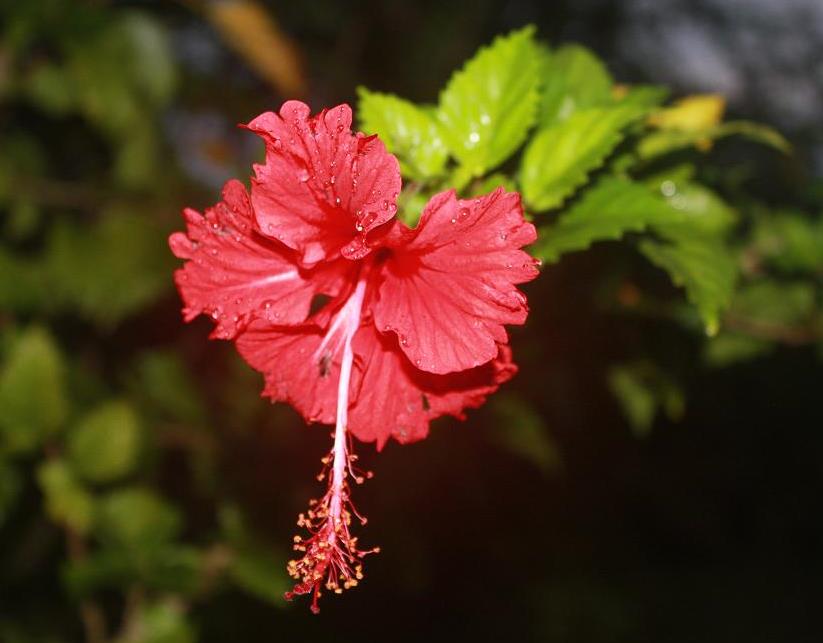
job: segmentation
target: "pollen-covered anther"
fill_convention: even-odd
[[[299,515],[297,524],[308,532],[308,536],[294,535],[293,550],[303,555],[298,559],[288,561],[287,572],[296,582],[292,590],[286,593],[287,601],[301,594],[312,594],[311,610],[315,613],[319,612],[318,601],[324,589],[337,594],[354,587],[363,579],[363,569],[360,561],[366,554],[379,552],[379,548],[368,550],[358,549],[358,538],[351,535],[349,528],[355,516],[364,525],[366,520],[356,510],[350,499],[348,477],[358,477],[352,464],[354,458],[346,453],[346,466],[340,468],[342,473],[337,484],[333,475],[334,457],[323,457],[323,477],[329,480],[328,490],[321,499],[310,501],[310,510]]]

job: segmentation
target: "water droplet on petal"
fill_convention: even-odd
[[[281,150],[282,148],[282,143],[281,139],[277,138],[275,138],[273,142],[273,148],[277,150]]]
[[[310,175],[307,169],[303,168],[303,169],[299,170],[297,174],[297,177],[300,182],[307,182],[309,179]]]
[[[464,219],[468,217],[469,213],[469,212],[468,208],[461,208],[459,212],[459,215],[460,219]]]
[[[338,208],[341,206],[342,200],[339,196],[335,198],[335,204]]]

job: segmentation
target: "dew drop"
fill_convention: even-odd
[[[335,198],[335,204],[338,208],[341,206],[342,200],[339,196]]]
[[[297,174],[297,177],[299,181],[304,183],[308,181],[310,176],[310,175],[307,169],[303,168],[304,169],[299,170]]]
[[[480,138],[480,134],[478,132],[474,131],[469,134],[468,140],[472,147],[473,146],[475,145],[479,142]]]
[[[275,138],[273,144],[274,149],[279,150],[283,149],[282,148],[282,143],[281,139],[277,138]]]
[[[384,200],[382,203],[382,206],[384,210],[388,210],[389,208],[389,204],[388,200]]]
[[[459,215],[460,219],[464,219],[468,217],[469,213],[469,212],[468,208],[461,208],[459,212]]]

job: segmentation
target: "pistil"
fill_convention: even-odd
[[[354,291],[335,317],[314,358],[319,364],[328,357],[327,350],[332,347],[331,358],[342,352],[338,390],[333,449],[322,459],[323,469],[317,479],[328,479],[328,489],[322,499],[310,501],[310,510],[299,515],[297,525],[308,529],[309,537],[294,536],[294,550],[303,554],[300,559],[290,561],[287,567],[289,574],[297,581],[292,591],[285,593],[289,601],[296,595],[312,593],[312,612],[319,612],[318,602],[323,587],[336,593],[357,585],[363,577],[361,559],[369,553],[378,552],[378,548],[363,550],[357,549],[357,538],[350,535],[351,520],[355,516],[364,525],[367,519],[358,514],[350,498],[349,476],[359,484],[372,474],[361,475],[355,467],[356,456],[350,453],[350,442],[347,432],[349,397],[353,359],[352,340],[359,327],[366,284],[366,277],[362,275]]]

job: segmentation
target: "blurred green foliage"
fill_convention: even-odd
[[[101,3],[36,2],[3,3],[0,39],[0,212],[0,527],[36,516],[59,543],[38,554],[38,565],[57,568],[69,610],[59,611],[48,634],[26,614],[0,612],[0,640],[21,643],[79,640],[80,621],[89,643],[187,643],[199,638],[194,611],[231,587],[280,606],[285,588],[284,552],[270,546],[225,485],[218,450],[222,429],[248,430],[261,416],[256,379],[234,363],[220,371],[196,362],[170,326],[179,326],[171,276],[174,265],[164,240],[178,226],[177,210],[199,193],[175,162],[163,119],[184,88],[166,24],[148,12]],[[690,308],[675,289],[636,286],[636,274],[617,269],[605,288],[607,306],[640,319],[671,320],[702,339],[701,360],[714,369],[758,358],[784,345],[823,347],[821,300],[823,229],[819,203],[805,209],[763,203],[733,185],[728,171],[706,171],[714,141],[733,135],[786,152],[786,140],[765,125],[722,120],[711,99],[664,107],[665,89],[619,86],[596,55],[580,45],[547,46],[530,27],[497,38],[451,77],[434,105],[418,105],[396,96],[360,88],[357,113],[363,130],[379,133],[400,161],[406,183],[400,202],[407,221],[414,221],[431,194],[453,186],[465,195],[483,194],[499,186],[520,190],[540,237],[532,251],[549,265],[602,241],[620,241],[636,249],[684,289]],[[647,355],[612,363],[607,381],[636,434],[646,436],[660,417],[678,421],[688,400],[681,377]],[[543,473],[562,473],[562,454],[543,418],[524,396],[508,392],[493,400],[490,442]],[[26,544],[21,536],[2,553],[11,560]]]

